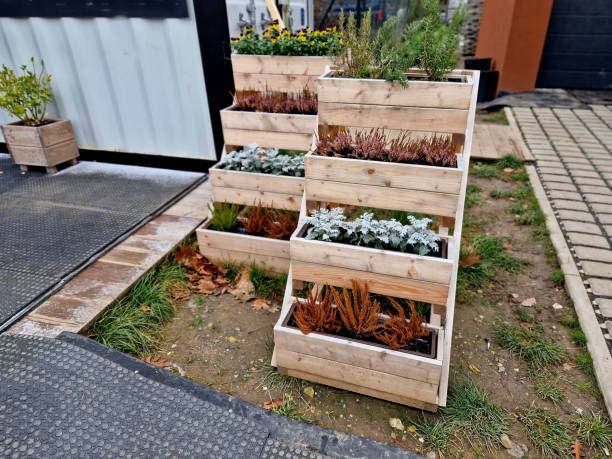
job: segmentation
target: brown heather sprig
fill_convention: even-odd
[[[237,91],[234,97],[237,110],[273,113],[300,114],[317,114],[317,100],[316,95],[305,89],[298,93],[284,93],[264,91],[250,90]]]
[[[249,207],[246,211],[242,219],[242,223],[245,228],[249,234],[258,235],[263,234],[265,226],[267,219],[267,209],[262,206],[261,202],[255,207]]]
[[[415,309],[414,302],[410,301],[408,303],[411,311],[409,321],[406,320],[404,311],[397,301],[388,297],[391,304],[397,312],[397,315],[390,314],[390,319],[384,321],[378,328],[373,331],[373,336],[381,342],[389,346],[392,350],[397,350],[406,346],[415,339],[428,335],[429,331],[427,327],[422,324],[425,320],[424,316]]]
[[[333,297],[341,319],[345,329],[351,333],[359,337],[371,336],[378,326],[380,310],[380,303],[376,300],[371,300],[366,282],[362,282],[354,279],[352,281],[352,292],[348,289],[344,288],[342,293],[333,288]]]
[[[337,309],[333,307],[333,290],[330,286],[325,286],[320,289],[318,287],[313,295],[313,286],[310,286],[305,301],[298,301],[294,314],[295,321],[299,329],[305,334],[312,332],[333,333],[341,329],[341,323],[338,319],[337,314]]]
[[[390,139],[382,130],[374,129],[367,131],[360,131],[354,134],[349,133],[346,129],[342,130],[331,130],[326,134],[321,135],[317,143],[317,149],[315,153],[324,156],[343,157],[347,158],[417,164],[447,167],[457,167],[456,147],[449,136],[441,136],[435,135],[427,137],[417,138],[412,137],[409,132],[405,131],[395,138]]]
[[[264,232],[264,236],[276,239],[287,239],[295,230],[298,223],[298,214],[295,212],[280,210],[273,210],[275,211],[269,212],[265,223]]]

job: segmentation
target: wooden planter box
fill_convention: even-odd
[[[441,254],[445,257],[420,256],[416,254],[358,246],[349,244],[305,239],[304,235],[308,227],[308,223],[302,223],[290,238],[290,251],[294,279],[319,283],[327,283],[340,287],[351,288],[351,279],[360,279],[366,281],[371,292],[395,297],[408,298],[446,307],[448,298],[453,267],[453,261],[447,258],[445,253],[452,253],[452,246],[455,242],[452,237],[442,238],[448,244]]]
[[[465,133],[472,92],[473,81],[472,72],[455,70],[448,76],[458,81],[435,82],[417,79],[409,81],[407,87],[403,87],[399,83],[373,79],[356,79],[336,77],[337,71],[331,70],[318,78],[319,124],[351,126],[356,127],[418,130],[425,131]],[[423,71],[410,71],[415,78],[423,77]]]
[[[215,263],[221,263],[229,261],[236,263],[249,265],[254,263],[272,273],[287,273],[290,264],[289,253],[289,241],[236,233],[218,231],[210,229],[210,221],[207,221],[196,230],[197,237],[200,253]]]
[[[245,145],[256,142],[260,147],[271,147],[296,150],[307,151],[311,148],[317,125],[317,115],[285,114],[243,111],[235,110],[235,104],[220,111],[225,145]]]
[[[287,176],[228,170],[222,169],[217,162],[209,171],[213,194],[213,201],[218,202],[226,202],[244,205],[255,206],[260,203],[264,206],[278,209],[299,211],[302,200],[305,180],[303,177]]]
[[[456,168],[421,165],[320,156],[309,152],[305,158],[306,196],[307,200],[327,202],[335,202],[351,205],[409,211],[448,217],[455,217],[460,194],[464,163],[462,155],[458,154]]]
[[[23,169],[27,170],[27,166],[42,166],[47,168],[47,172],[57,172],[56,166],[62,163],[75,160],[79,155],[78,148],[70,120],[50,120],[50,123],[39,126],[26,126],[18,122],[2,126],[3,135],[14,163],[21,165]]]
[[[442,370],[444,331],[430,325],[430,329],[437,331],[436,358],[430,358],[405,351],[395,351],[386,346],[369,343],[353,339],[313,332],[305,336],[298,328],[287,326],[295,306],[287,309],[283,308],[280,319],[274,328],[275,354],[276,363],[280,372],[292,376],[415,407],[432,411],[436,411],[438,404],[438,392]],[[298,300],[291,298],[292,304]]]
[[[277,56],[232,54],[231,58],[234,75],[235,90],[272,90],[276,92],[299,92],[306,89],[313,93],[317,92],[317,78],[325,72],[327,67],[333,65],[333,58],[322,56]]]

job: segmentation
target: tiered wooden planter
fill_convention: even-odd
[[[277,56],[232,54],[231,58],[234,75],[235,90],[268,90],[278,92],[299,92],[305,89],[316,94],[317,88],[317,78],[325,72],[327,67],[332,65],[333,58],[322,56]]]
[[[306,181],[302,215],[318,201],[423,213],[441,217],[440,235],[447,243],[447,256],[442,258],[304,239],[305,226],[304,221],[291,238],[291,270],[281,316],[274,329],[275,345],[274,360],[280,371],[290,375],[424,409],[435,410],[446,402],[459,248],[468,166],[476,104],[478,73],[457,71],[452,74],[460,81],[439,83],[420,81],[410,82],[407,88],[380,80],[355,80],[324,77],[319,78],[319,131],[333,127],[400,129],[451,134],[460,149],[457,168],[449,168],[323,157],[309,153],[306,158]],[[432,307],[428,325],[438,336],[435,356],[424,356],[347,338],[312,333],[305,335],[289,324],[295,299],[292,282],[299,281],[325,283],[340,287],[350,287],[351,278],[367,281],[370,292],[431,303]],[[449,236],[447,226],[454,226],[453,236]]]

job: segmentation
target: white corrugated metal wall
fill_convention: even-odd
[[[79,146],[83,148],[120,151],[199,159],[215,159],[213,136],[193,8],[193,0],[188,0],[189,19],[149,19],[118,17],[110,18],[28,18],[22,19],[0,18],[0,63],[15,68],[32,58],[45,60],[47,71],[53,76],[52,84],[55,101],[48,109],[49,115],[71,119]],[[0,123],[12,121],[3,111],[0,115]]]

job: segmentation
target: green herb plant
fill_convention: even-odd
[[[238,216],[241,208],[237,204],[219,203],[214,203],[213,206],[209,205],[209,209],[211,212],[211,220],[210,225],[213,230],[220,231],[230,231],[237,227],[238,223]]]
[[[30,59],[31,69],[26,65],[21,65],[21,75],[16,74],[14,70],[3,64],[0,74],[0,108],[6,110],[10,115],[19,119],[24,125],[33,126],[41,124],[45,121],[47,105],[52,100],[52,93],[50,85],[51,77],[45,70],[44,61],[42,61],[38,70],[33,57]]]

